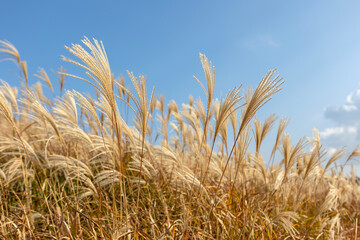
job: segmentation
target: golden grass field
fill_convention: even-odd
[[[12,60],[17,66],[21,75],[21,87],[17,89],[2,80],[0,90],[0,239],[243,239],[355,239],[360,236],[358,227],[360,196],[359,182],[354,172],[345,173],[342,164],[349,165],[360,157],[360,149],[355,149],[350,155],[340,149],[331,155],[322,146],[319,133],[315,131],[312,139],[291,140],[290,135],[286,133],[287,119],[279,119],[273,114],[261,123],[255,115],[281,88],[283,81],[273,70],[268,72],[254,90],[246,90],[241,86],[235,87],[224,96],[214,97],[215,69],[205,55],[199,55],[206,76],[196,78],[194,85],[200,84],[207,97],[202,101],[189,96],[189,102],[180,105],[173,101],[166,103],[165,98],[148,91],[144,75],[137,77],[128,71],[129,84],[124,78],[114,79],[102,42],[85,38],[80,45],[76,44],[65,48],[72,54],[72,58],[63,57],[64,61],[78,66],[86,72],[86,79],[72,75],[63,68],[58,72],[59,78],[51,81],[45,70],[41,68],[38,73],[28,73],[26,64],[12,43],[0,41],[1,60]],[[64,90],[64,80],[76,78],[93,85],[96,95]],[[264,139],[272,129],[275,133],[272,152],[264,153],[261,148]],[[43,94],[43,85],[53,91],[53,84],[60,84],[61,95],[51,100]],[[29,77],[39,78],[39,82],[31,87],[28,82]],[[125,122],[125,114],[134,118]]]

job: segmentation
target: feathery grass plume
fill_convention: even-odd
[[[145,148],[140,145],[133,149],[132,152],[135,153],[133,158],[131,162],[129,164],[129,169],[133,170],[136,172],[144,174],[144,178],[146,179],[150,179],[154,176],[156,175],[156,170],[152,163],[152,151],[151,151],[149,146],[146,144]]]
[[[252,154],[249,155],[249,160],[252,160],[254,163],[254,170],[258,171],[260,172],[263,179],[262,179],[265,184],[267,184],[267,172],[263,161],[263,157],[257,153],[257,154],[254,155]]]
[[[273,160],[275,153],[279,146],[281,141],[280,140],[286,127],[289,123],[289,120],[286,118],[282,118],[280,121],[278,129],[276,138],[273,149],[272,150],[271,154],[270,159]]]
[[[50,155],[47,162],[46,167],[50,169],[54,169],[51,174],[56,174],[60,172],[66,175],[65,181],[70,185],[71,189],[74,185],[70,182],[76,182],[82,184],[80,192],[79,190],[80,195],[80,199],[87,196],[97,193],[96,188],[91,179],[93,176],[92,170],[86,164],[81,161],[77,159],[60,155]]]
[[[205,132],[204,132],[207,116],[207,114],[202,101],[200,100],[202,99],[197,99],[195,102],[195,112],[197,116],[201,122],[202,126],[202,132],[203,130],[202,136],[204,136]],[[202,138],[200,144],[204,141],[203,140]],[[209,113],[210,115],[213,113]]]
[[[34,91],[36,94],[38,99],[40,100],[41,104],[47,104],[48,106],[52,106],[53,104],[53,102],[48,98],[47,98],[43,92],[43,90],[41,82],[38,82],[34,84],[33,87],[35,91]]]
[[[15,122],[12,108],[10,104],[7,100],[4,94],[3,95],[3,91],[0,91],[0,112],[2,115],[10,124],[14,129],[17,129],[16,123]]]
[[[194,103],[194,99],[192,95],[190,95],[189,98],[189,106],[192,107],[193,107]]]
[[[341,221],[340,214],[338,213],[334,216],[336,217],[326,217],[322,224],[320,225],[319,229],[320,231],[324,229],[326,226],[330,226],[328,230],[325,232],[324,230],[324,235],[329,239],[335,239],[344,236],[343,232],[339,232],[344,229],[343,228],[341,225]],[[355,232],[353,240],[358,238],[356,231],[355,229]],[[355,228],[357,227],[356,225]]]
[[[224,123],[220,128],[219,132],[221,139],[220,144],[221,144],[220,148],[223,155],[228,152],[228,123],[229,119],[226,119]]]
[[[78,110],[76,106],[76,102],[74,97],[70,91],[66,91],[64,96],[60,99],[56,99],[56,103],[53,109],[53,113],[57,116],[58,121],[63,123],[65,125],[70,124],[73,126],[77,126],[78,124]]]
[[[101,114],[101,120],[100,118],[101,124],[107,131],[111,133],[113,132],[112,128],[113,124],[112,125],[111,117],[113,113],[110,106],[109,107],[109,103],[103,96],[99,96],[99,101],[94,102],[97,109]],[[120,115],[119,111],[117,111],[116,114],[115,120],[117,121],[115,125],[121,126],[121,130],[123,135],[126,137],[128,137],[127,140],[130,140],[134,142],[134,137],[131,130],[130,129],[124,121]],[[122,149],[117,148],[118,153],[119,151],[119,156],[120,156]],[[110,120],[110,123],[107,121]]]
[[[76,78],[80,79],[90,84],[105,97],[111,106],[115,107],[115,96],[113,87],[114,85],[114,81],[112,77],[112,73],[110,67],[104,47],[101,41],[100,44],[97,40],[93,39],[94,45],[86,36],[82,43],[92,52],[90,53],[88,52],[82,47],[78,44],[72,44],[72,48],[65,46],[67,50],[82,61],[85,65],[78,62],[70,59],[64,56],[61,57],[64,61],[72,63],[86,70],[86,74],[90,77],[92,81],[87,80],[83,78],[67,74],[66,75],[72,76]]]
[[[105,169],[96,174],[94,181],[95,184],[100,186],[103,189],[114,187],[119,184],[121,184],[119,178],[120,180],[123,176],[120,175],[122,174],[114,169],[105,170],[107,169]]]
[[[19,158],[27,158],[29,162],[30,160],[39,166],[43,164],[39,156],[34,148],[36,146],[32,146],[31,142],[29,142],[23,139],[19,139],[14,137],[8,137],[6,138],[4,137],[0,139],[1,146],[0,147],[0,154],[1,152],[3,156],[16,156]]]
[[[295,212],[285,211],[287,212],[281,212],[276,215],[273,220],[274,223],[277,223],[283,227],[287,233],[291,235],[291,236],[294,240],[295,238],[298,233],[298,232],[294,226],[293,222],[297,222],[299,218],[298,214]]]
[[[160,95],[157,99],[156,103],[158,104],[156,105],[158,110],[159,110],[162,116],[165,117],[165,97],[162,95]]]
[[[20,64],[20,68],[23,74],[26,84],[28,84],[28,77],[27,62],[25,61],[21,61]]]
[[[116,79],[117,84],[118,94],[119,98],[124,98],[126,94],[125,88],[126,90],[125,83],[125,79],[122,75],[120,78],[121,79]]]
[[[184,125],[182,124],[187,124],[187,125],[192,128],[188,128],[190,132],[188,133],[191,134],[187,136],[183,134],[183,138],[187,138],[187,140],[193,140],[199,144],[200,144],[203,134],[201,127],[200,119],[197,117],[193,110],[193,108],[187,105],[183,105],[183,109],[180,114],[174,114],[175,118],[179,118],[178,123],[179,124]],[[185,123],[184,123],[180,120],[184,120]]]
[[[94,44],[86,37],[82,42],[92,52],[88,52],[78,44],[73,44],[71,48],[64,46],[68,51],[80,59],[84,64],[78,62],[65,57],[62,57],[64,61],[72,63],[86,70],[86,74],[91,78],[91,81],[74,75],[66,74],[66,75],[74,77],[84,81],[92,85],[96,91],[100,93],[102,97],[107,103],[110,109],[111,115],[109,115],[112,125],[114,137],[116,136],[119,154],[119,163],[121,175],[125,170],[124,162],[122,154],[122,133],[121,124],[122,120],[119,119],[120,115],[119,115],[115,97],[114,88],[115,81],[114,80],[103,44],[94,39],[93,38]]]
[[[18,91],[17,88],[13,88],[6,82],[0,79],[1,84],[0,89],[0,90],[4,95],[9,102],[10,102],[12,106],[15,111],[15,113],[18,113],[19,111],[17,100]]]
[[[349,156],[346,161],[347,162],[355,158],[356,157],[360,157],[360,148],[359,150],[360,145],[358,145]]]
[[[44,104],[48,101],[46,101],[46,97],[43,92],[42,84],[41,82],[37,82],[32,86],[34,90],[34,93],[39,100],[40,100],[42,104]]]
[[[169,147],[169,138],[168,125],[170,120],[171,114],[171,110],[169,107],[166,115],[165,110],[165,99],[163,95],[162,95],[157,99],[156,104],[157,102],[157,108],[160,112],[161,115],[158,115],[158,122],[160,122],[161,126],[161,127],[159,130],[160,134],[163,136],[162,145],[166,147]]]
[[[132,72],[127,71],[130,78],[135,89],[136,97],[127,89],[123,88],[131,99],[135,105],[136,109],[132,108],[128,102],[124,101],[133,111],[136,117],[136,123],[139,127],[139,130],[141,134],[141,143],[140,160],[139,169],[138,186],[138,190],[137,205],[138,207],[140,196],[140,187],[141,179],[143,171],[144,153],[144,148],[146,135],[149,130],[148,128],[148,124],[150,116],[151,108],[153,108],[154,96],[154,88],[153,88],[150,99],[148,104],[147,88],[146,87],[145,76],[139,76],[139,79],[136,78]],[[117,82],[118,87],[124,87]]]
[[[215,85],[215,67],[213,67],[211,62],[209,62],[205,55],[200,53],[200,57],[203,68],[205,75],[207,85],[207,89],[206,90],[204,86],[194,75],[194,78],[200,85],[204,91],[205,95],[206,93],[207,101],[206,116],[203,123],[204,123],[204,139],[203,137],[201,144],[200,142],[200,147],[202,147],[203,141],[207,141],[207,131],[208,126],[207,126],[210,120],[211,112],[211,107],[214,95]]]
[[[10,185],[16,188],[25,181],[26,182],[34,178],[34,171],[30,168],[28,168],[27,163],[24,163],[23,159],[18,157],[15,157],[10,159],[2,165],[3,171],[4,176],[7,181],[6,185]],[[27,177],[27,180],[23,179]]]
[[[59,71],[57,72],[59,75],[59,79],[58,77],[60,88],[60,94],[62,94],[64,87],[65,83],[66,71],[67,73],[66,69],[65,69],[61,66]]]
[[[221,98],[218,111],[215,115],[215,130],[213,136],[213,143],[214,141],[217,136],[220,129],[232,113],[234,111],[235,111],[241,107],[236,105],[244,98],[239,96],[240,92],[241,86],[238,87],[235,87],[235,88],[228,92],[224,100]]]
[[[298,158],[301,154],[301,152],[306,145],[307,144],[304,140],[303,138],[299,140],[297,144],[294,146],[291,145],[291,138],[289,134],[285,134],[282,139],[282,150],[283,158],[280,163],[284,165],[284,181],[286,181],[289,173],[294,164]]]
[[[150,97],[149,104],[148,102],[148,98],[146,86],[145,76],[139,76],[139,79],[136,78],[133,73],[128,71],[128,74],[131,80],[134,87],[135,88],[136,96],[131,93],[131,91],[125,88],[120,83],[116,82],[118,86],[119,87],[125,90],[125,91],[130,97],[134,103],[136,108],[136,111],[129,103],[128,105],[133,111],[136,116],[136,117],[138,124],[141,128],[139,129],[142,135],[142,138],[145,139],[145,136],[148,131],[148,123],[150,116],[150,109],[153,104],[154,100],[154,88],[153,90]]]
[[[250,145],[252,139],[250,137],[250,125],[248,125],[243,131],[238,140],[237,146],[236,147],[234,151],[234,157],[233,157],[236,168],[235,174],[236,174],[234,179],[236,180],[237,178],[237,176],[241,166],[245,164],[247,152]],[[243,170],[242,173],[245,178],[244,172]]]
[[[259,153],[261,144],[266,136],[271,130],[276,119],[277,119],[274,114],[273,114],[266,119],[262,127],[260,121],[257,119],[255,119],[254,124],[255,128],[254,132],[256,147],[256,153]]]
[[[279,78],[279,75],[275,77],[275,79],[271,79],[276,70],[276,69],[269,71],[263,78],[260,82],[251,98],[249,102],[246,102],[246,110],[241,122],[239,131],[237,132],[241,133],[242,129],[247,125],[254,116],[257,111],[272,98],[272,96],[276,93],[281,90],[280,86],[285,82],[283,80]]]
[[[75,145],[69,145],[70,150],[72,147],[76,149],[77,153],[76,153],[80,160],[81,159],[87,159],[87,155],[92,151],[94,146],[92,136],[87,133],[89,132],[84,131],[84,130],[77,126],[72,126],[66,121],[60,121],[65,123],[61,127],[61,129],[63,137],[67,139],[65,140],[72,143]],[[80,145],[76,145],[77,142]]]
[[[204,181],[206,177],[207,173],[210,163],[214,146],[216,139],[221,128],[225,122],[229,117],[231,115],[231,111],[235,111],[242,106],[235,106],[241,101],[242,97],[239,96],[241,86],[237,87],[236,87],[230,91],[229,91],[224,100],[221,98],[218,109],[219,110],[215,112],[215,128],[212,139],[212,143],[210,155],[209,155],[207,163],[207,164],[204,171],[203,169],[203,175],[202,181]]]
[[[322,146],[320,142],[320,136],[319,132],[315,129],[314,130],[314,134],[312,144],[312,149],[310,153],[307,153],[303,154],[304,166],[302,166],[302,175],[303,177],[296,198],[294,208],[298,203],[299,205],[300,198],[300,194],[302,194],[302,192],[303,188],[311,174],[316,174],[316,172],[320,169],[320,165],[322,161],[322,159],[326,154],[325,150],[323,152]],[[342,155],[340,151],[338,154],[334,154],[329,160],[325,167],[325,169],[326,169]],[[323,179],[324,169],[321,169],[320,178],[321,179]],[[316,186],[315,188],[315,192],[316,190],[318,186]]]
[[[275,77],[275,79],[271,80],[274,73],[275,73],[276,69],[275,69],[268,72],[263,78],[260,82],[255,91],[248,102],[246,102],[246,106],[244,112],[241,123],[234,142],[233,147],[232,147],[227,160],[221,177],[217,189],[218,189],[220,185],[227,167],[236,145],[238,140],[242,133],[245,128],[247,128],[249,121],[254,117],[256,112],[266,103],[271,99],[272,95],[280,91],[280,87],[283,83],[283,80],[279,78],[279,76]]]
[[[233,135],[233,138],[234,142],[236,138],[238,123],[237,125],[239,119],[239,115],[237,110],[236,112],[233,108],[230,115],[230,123]]]
[[[337,188],[335,186],[331,185],[330,184],[330,188],[328,192],[324,201],[318,209],[310,225],[313,225],[325,211],[331,210],[336,211],[338,210],[339,203],[338,202],[339,196],[339,192]]]
[[[11,60],[15,61],[19,66],[21,61],[19,53],[15,46],[10,43],[11,42],[4,41],[0,41],[0,53],[4,53],[9,55],[13,58],[2,59],[5,60]]]
[[[4,53],[5,54],[10,55],[10,58],[0,59],[0,61],[9,60],[14,61],[18,66],[20,70],[21,70],[25,80],[26,84],[28,84],[28,80],[27,65],[26,61],[21,61],[19,53],[15,46],[13,45],[9,42],[0,40],[0,53]]]
[[[45,82],[49,87],[52,93],[54,93],[54,90],[50,79],[48,75],[44,69],[43,68],[39,68],[38,74],[35,74],[33,75],[39,78]]]
[[[184,119],[183,119],[181,114],[178,110],[176,105],[172,105],[176,107],[176,108],[173,109],[172,112],[171,111],[173,117],[175,118],[177,125],[172,122],[170,124],[177,133],[180,142],[181,139],[183,142],[184,130],[185,126]]]
[[[338,160],[344,157],[346,153],[345,154],[345,149],[339,149],[335,151],[331,156],[327,162],[324,168],[323,169],[323,173],[321,177],[322,179],[324,176],[324,175],[328,170],[330,166]]]
[[[97,129],[101,131],[99,132],[104,132],[102,124],[97,113],[97,110],[95,104],[90,96],[87,98],[80,93],[74,90],[71,93],[72,97],[77,100],[77,104],[79,105],[81,109],[84,109],[86,113],[91,115],[92,119],[96,122],[97,126]]]
[[[322,146],[320,142],[320,132],[315,129],[314,128],[313,135],[314,133],[312,144],[312,149],[310,157],[307,162],[305,168],[304,175],[304,179],[306,179],[315,168],[316,166],[320,165],[322,159],[326,154],[326,153],[322,148]]]
[[[64,140],[55,120],[52,115],[48,110],[33,93],[30,89],[23,89],[23,91],[22,92],[25,98],[21,99],[20,102],[34,111],[35,115],[29,116],[36,120],[37,115],[39,117],[45,122],[45,121],[49,122],[51,126],[55,132],[61,142],[64,144]],[[41,125],[40,121],[38,123]]]
[[[353,160],[355,160],[359,161],[359,159],[358,159],[360,156],[360,143],[351,153],[344,163],[341,168],[341,170],[342,172],[344,167],[349,161]]]

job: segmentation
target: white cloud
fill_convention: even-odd
[[[346,101],[343,105],[339,106],[330,106],[325,109],[324,113],[324,117],[336,123],[336,126],[327,128],[320,132],[321,140],[327,150],[329,155],[332,155],[336,150],[340,148],[345,147],[348,154],[350,154],[360,142],[360,88],[347,96]],[[353,164],[355,174],[358,176],[360,175],[360,165],[358,161],[353,161],[347,164]],[[350,174],[351,167],[352,166],[348,165],[343,169],[346,174]],[[341,160],[343,161],[338,162],[340,165],[343,164],[345,159]]]
[[[344,146],[353,146],[356,141],[357,141],[358,135],[358,128],[355,126],[338,126],[340,127],[327,128],[323,131],[320,132],[321,137],[322,141],[326,144],[327,147],[334,148],[338,148]]]
[[[352,93],[347,96],[347,102],[351,104],[359,103],[360,101],[360,89],[357,89],[356,91]]]
[[[339,148],[344,146],[347,147],[348,151],[353,150],[360,141],[360,89],[358,89],[347,96],[346,101],[342,106],[330,106],[325,109],[324,113],[324,117],[335,122],[337,126],[329,128],[327,128],[320,132],[321,138],[325,146],[329,149],[334,149]]]
[[[354,111],[358,109],[357,108],[355,105],[345,105],[343,106],[345,111],[348,112]]]

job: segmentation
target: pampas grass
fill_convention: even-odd
[[[76,44],[66,48],[77,60],[63,56],[63,60],[85,70],[86,77],[74,76],[61,67],[58,73],[60,96],[50,99],[43,92],[41,82],[30,86],[26,65],[15,46],[8,42],[0,41],[1,60],[13,60],[20,71],[21,88],[15,89],[7,83],[14,80],[0,81],[0,239],[354,239],[358,237],[358,224],[360,200],[360,185],[354,171],[350,174],[343,172],[342,158],[347,165],[359,158],[359,148],[348,154],[341,148],[330,156],[322,146],[319,134],[316,130],[312,139],[293,140],[285,130],[289,122],[286,118],[279,119],[273,114],[262,123],[255,115],[280,90],[284,81],[272,70],[265,74],[256,88],[244,92],[242,84],[217,98],[215,94],[215,68],[205,55],[200,54],[206,84],[195,78],[207,96],[204,100],[190,96],[188,103],[179,104],[174,101],[167,102],[163,96],[155,97],[154,90],[150,92],[144,76],[137,77],[128,70],[128,77],[134,90],[130,89],[127,78],[114,79],[103,43],[85,38],[82,45]],[[73,81],[81,80],[94,87],[95,96],[74,90],[64,90],[65,79]],[[41,67],[35,77],[39,78],[54,92],[54,81]],[[268,154],[261,146],[265,140],[274,143]],[[269,133],[277,126],[275,139],[270,139]],[[133,115],[133,121],[124,120]]]

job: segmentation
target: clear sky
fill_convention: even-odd
[[[290,124],[287,130],[295,141],[304,136],[311,136],[314,126],[321,131],[324,144],[330,148],[346,145],[353,149],[360,140],[360,48],[360,1],[276,1],[213,1],[209,0],[153,1],[33,1],[1,0],[0,39],[9,41],[17,47],[23,60],[28,62],[31,83],[38,81],[33,75],[39,67],[44,67],[54,80],[55,76],[50,70],[57,71],[62,64],[71,74],[77,71],[76,67],[61,61],[61,55],[71,56],[63,47],[80,41],[85,36],[103,41],[109,58],[112,70],[116,76],[126,75],[126,70],[134,71],[135,75],[143,74],[147,76],[149,86],[155,86],[157,94],[163,94],[167,101],[174,100],[179,103],[187,101],[189,95],[204,97],[203,92],[192,76],[194,75],[204,81],[204,77],[199,58],[199,52],[205,54],[216,67],[216,95],[227,91],[236,85],[243,84],[244,88],[255,87],[268,70],[276,68],[286,82],[282,90],[259,113],[260,120],[273,113],[290,118]],[[15,69],[13,63],[3,61],[0,65],[0,77],[13,85],[18,85],[19,81],[14,74]],[[90,92],[89,86],[78,80],[68,78],[64,88]]]

